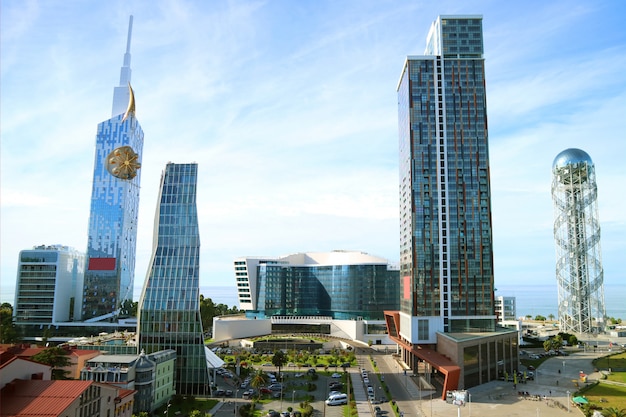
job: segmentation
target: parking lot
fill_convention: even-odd
[[[278,414],[284,413],[282,417],[292,417],[286,415],[289,407],[293,410],[297,410],[301,401],[308,395],[313,397],[311,404],[316,411],[320,412],[326,417],[343,417],[343,405],[328,405],[325,400],[334,394],[345,393],[351,389],[360,415],[375,415],[382,417],[391,413],[391,408],[384,400],[384,395],[377,376],[368,379],[369,372],[373,372],[370,365],[368,370],[368,361],[363,360],[358,367],[342,368],[330,368],[327,373],[323,369],[310,371],[306,368],[298,369],[281,368],[281,378],[269,383],[261,393],[264,398],[274,397],[273,401],[263,404],[256,404],[266,413],[274,411]],[[217,377],[217,387],[214,391],[215,396],[219,397],[223,401],[212,411],[222,417],[227,415],[232,416],[241,405],[250,402],[251,398],[257,397],[259,393],[244,381],[239,381],[231,374],[224,374]],[[272,366],[260,366],[264,372],[276,375],[278,370]],[[308,372],[313,372],[317,373],[317,379],[313,379]],[[315,388],[309,392],[309,384],[313,384]]]

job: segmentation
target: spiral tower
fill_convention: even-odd
[[[554,235],[556,247],[556,275],[558,287],[558,314],[561,332],[579,334],[594,334],[602,331],[605,317],[603,282],[603,273],[600,244],[600,227],[598,218],[597,189],[594,164],[587,153],[579,149],[569,148],[556,155],[552,168],[552,196],[554,208]]]

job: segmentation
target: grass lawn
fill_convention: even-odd
[[[621,386],[600,382],[598,385],[586,391],[582,394],[591,402],[603,408],[613,407],[619,409],[626,409],[626,386]]]
[[[599,369],[606,369],[610,368],[615,369],[626,369],[626,352],[622,352],[620,353],[602,357],[597,359],[593,361],[595,367]]]
[[[213,399],[184,399],[179,401],[175,400],[171,401],[171,406],[169,412],[173,417],[178,410],[181,414],[185,415],[189,414],[192,410],[199,410],[207,413],[217,404],[219,400]],[[166,410],[167,406],[162,406],[156,413],[156,415],[163,415]]]
[[[619,372],[617,373],[613,373],[607,376],[607,380],[625,383],[626,383],[626,372]]]

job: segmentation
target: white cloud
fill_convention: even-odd
[[[61,243],[85,250],[96,125],[109,117],[113,87],[117,82],[126,40],[128,15],[133,13],[132,82],[137,95],[138,115],[146,136],[143,155],[136,288],[143,282],[152,245],[152,227],[161,172],[167,162],[199,162],[198,208],[200,215],[203,285],[232,284],[232,258],[244,255],[275,255],[308,250],[356,249],[397,260],[398,231],[397,210],[397,105],[395,89],[404,57],[422,52],[430,23],[438,14],[467,13],[484,15],[496,271],[496,280],[552,282],[554,272],[551,227],[550,166],[557,153],[570,146],[585,149],[596,163],[605,266],[613,281],[624,275],[618,272],[626,227],[622,211],[624,195],[616,192],[626,180],[623,166],[626,94],[622,77],[626,70],[623,31],[618,31],[620,3],[582,4],[531,2],[531,6],[488,1],[459,3],[454,1],[405,3],[397,2],[240,2],[210,3],[188,1],[126,2],[103,3],[3,3],[1,27],[1,207],[2,294],[14,280],[18,251],[39,244]]]

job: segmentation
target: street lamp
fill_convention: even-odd
[[[169,417],[169,408],[171,407],[170,400],[168,400],[167,406],[165,412],[164,410],[164,415],[165,413],[167,417]]]
[[[235,400],[234,398],[235,403],[235,407],[234,411],[235,417],[237,416],[238,406],[238,401],[237,401],[239,389],[236,389],[235,394]]]
[[[280,405],[280,410],[282,414],[283,398],[283,386],[281,382],[280,393],[281,400]],[[282,382],[282,377],[281,380]]]
[[[295,390],[293,390],[292,393],[292,403],[295,403]]]
[[[571,394],[569,390],[566,392],[567,396],[567,408],[569,414],[570,411],[570,394]]]
[[[468,390],[467,392],[469,401],[468,400],[469,406],[469,417],[471,417],[471,394]]]

